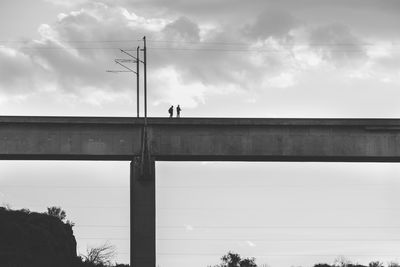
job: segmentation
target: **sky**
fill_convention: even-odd
[[[136,116],[136,88],[135,75],[128,73],[110,73],[105,71],[122,69],[113,59],[127,58],[119,49],[133,50],[143,45],[142,37],[146,35],[148,48],[148,114],[152,117],[166,117],[169,106],[180,104],[183,117],[249,117],[400,118],[399,92],[400,78],[400,2],[396,0],[258,0],[247,1],[231,0],[98,0],[0,0],[0,115],[76,116]],[[400,233],[393,227],[400,217],[393,203],[397,201],[393,186],[400,171],[396,164],[313,163],[172,163],[160,162],[157,166],[159,237],[165,239],[157,241],[159,266],[204,266],[218,263],[220,255],[232,248],[246,256],[259,256],[259,263],[274,266],[309,266],[319,260],[332,262],[334,257],[292,256],[298,254],[348,255],[359,254],[391,255],[381,260],[395,259],[396,240]],[[62,205],[76,225],[80,253],[84,253],[86,247],[108,239],[116,245],[120,254],[116,260],[126,262],[129,257],[128,224],[128,162],[21,162],[2,161],[0,165],[0,202],[15,207],[42,211],[51,204]],[[283,225],[301,228],[250,228],[256,225]],[[385,226],[381,228],[329,228],[329,226]],[[344,237],[353,240],[336,243],[329,239]],[[102,217],[106,228],[94,227]],[[187,202],[188,192],[199,196]],[[301,188],[286,186],[298,183],[301,176]],[[354,241],[365,236],[375,241]],[[238,192],[248,182],[254,186]],[[322,226],[326,228],[309,229],[304,226]],[[335,195],[324,202],[320,198]],[[183,198],[189,206],[181,207]],[[348,257],[364,262],[365,258]],[[235,210],[237,201],[242,210]],[[259,203],[279,203],[273,206]],[[183,229],[163,227],[178,226]],[[169,240],[188,238],[193,240]]]

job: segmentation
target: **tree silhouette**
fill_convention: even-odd
[[[48,207],[47,210],[46,214],[57,218],[61,221],[71,226],[72,228],[75,224],[72,221],[68,220],[65,221],[66,217],[66,213],[61,207],[51,206],[53,207]]]
[[[333,266],[340,267],[346,267],[350,265],[351,265],[351,261],[346,258],[347,257],[342,256],[338,256],[334,261]]]
[[[108,266],[111,265],[111,261],[116,255],[116,251],[115,246],[112,245],[108,243],[106,243],[98,247],[88,248],[87,251],[87,255],[85,256],[86,255],[83,256],[85,264],[86,263],[90,263],[94,265],[104,266]]]
[[[240,255],[236,253],[229,251],[226,255],[222,256],[221,259],[222,263],[220,265],[216,265],[216,267],[257,267],[256,263],[255,262],[255,258],[246,258],[242,259]]]
[[[59,207],[54,206],[52,207],[48,207],[47,210],[47,214],[51,216],[55,217],[59,219],[60,219],[63,223],[66,217],[66,212]]]
[[[383,267],[384,266],[383,263],[382,263],[378,261],[374,261],[369,263],[369,267]]]
[[[242,259],[240,262],[240,267],[257,267],[257,266],[255,262],[255,258],[244,258],[246,259]]]

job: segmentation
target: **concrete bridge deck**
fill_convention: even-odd
[[[224,161],[228,160],[251,161],[367,161],[396,162],[400,161],[400,119],[263,119],[241,118],[149,118],[146,129],[148,142],[144,142],[144,118],[80,117],[24,117],[2,116],[0,120],[0,160],[130,160],[131,210],[131,266],[148,267],[155,267],[156,262],[155,199],[155,178],[151,173],[155,173],[155,160],[185,160]],[[149,169],[147,175],[143,170],[144,163],[143,144],[146,144],[149,157],[148,163]]]
[[[163,160],[270,161],[276,160],[285,161],[400,161],[400,119],[311,119],[269,118],[148,118],[149,153],[156,160]],[[141,153],[142,130],[144,123],[144,118],[112,117],[39,117],[17,116],[0,116],[0,159],[31,160],[130,160]]]

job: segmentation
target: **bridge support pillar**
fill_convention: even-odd
[[[141,166],[139,157],[135,157],[130,166],[130,247],[130,265],[136,267],[156,267],[156,238],[155,233],[156,227],[155,223],[156,219],[155,178],[155,162],[153,159],[148,162],[149,165],[144,172]]]

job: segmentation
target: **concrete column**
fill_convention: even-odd
[[[142,177],[140,174],[140,158],[136,158],[131,162],[130,169],[130,181],[131,185],[130,189],[130,209],[131,223],[130,227],[131,259],[131,266],[138,267],[156,267],[156,239],[155,235],[156,225],[155,226],[156,219],[155,184],[155,163],[152,159],[150,163],[151,173]]]

